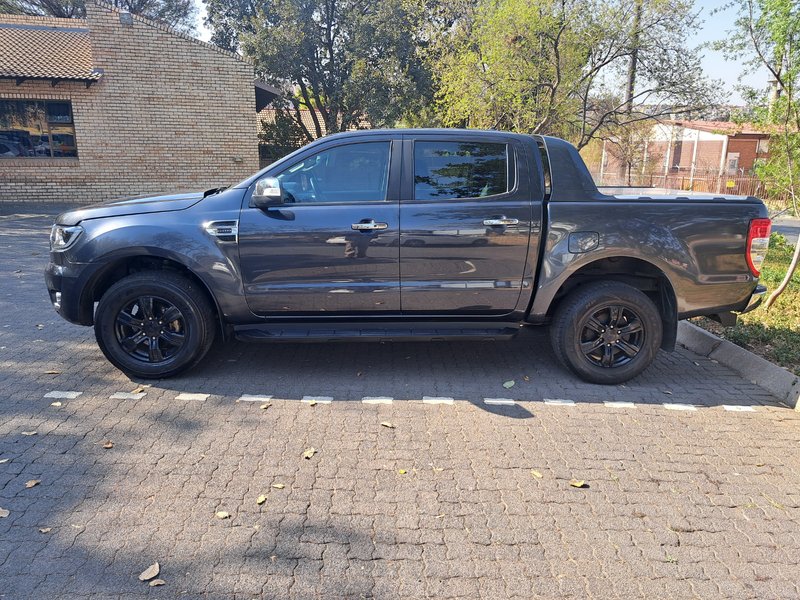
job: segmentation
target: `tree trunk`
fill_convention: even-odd
[[[795,251],[786,275],[780,285],[769,297],[765,304],[765,309],[769,309],[788,286],[797,267],[800,257],[800,239],[796,244]]]

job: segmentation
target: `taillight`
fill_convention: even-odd
[[[771,219],[755,219],[750,222],[747,244],[747,258],[749,267],[754,276],[758,277],[760,275],[762,264],[767,253],[771,228]]]

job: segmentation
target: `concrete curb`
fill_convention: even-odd
[[[788,371],[761,358],[729,341],[721,339],[705,330],[687,321],[680,321],[678,327],[677,342],[694,353],[715,360],[736,372],[745,379],[750,380],[776,397],[792,409],[800,411],[800,378]]]

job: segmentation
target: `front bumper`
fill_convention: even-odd
[[[69,263],[61,264],[50,262],[45,269],[44,276],[50,299],[56,311],[61,317],[70,322],[81,325],[93,325],[93,302],[81,302],[86,285],[92,274],[96,271],[96,267],[84,264]]]
[[[747,305],[743,310],[739,311],[741,315],[742,314],[749,312],[757,308],[762,302],[763,298],[767,291],[767,288],[763,285],[759,284],[753,292]]]

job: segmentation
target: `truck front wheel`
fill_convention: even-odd
[[[645,294],[626,284],[611,281],[587,284],[579,287],[563,300],[555,313],[550,332],[552,345],[559,360],[574,373],[588,382],[603,384],[616,384],[624,382],[638,375],[648,367],[654,359],[661,345],[662,325],[658,311],[653,303]]]
[[[150,271],[130,275],[110,287],[100,300],[95,315],[95,334],[99,346],[108,360],[126,374],[143,378],[162,378],[176,375],[189,369],[200,361],[212,344],[215,332],[213,309],[203,290],[184,277],[170,272]]]

